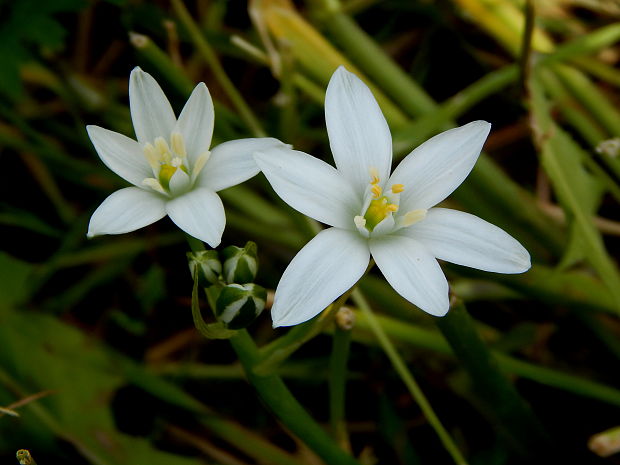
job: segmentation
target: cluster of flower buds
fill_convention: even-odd
[[[187,254],[189,266],[194,279],[198,279],[200,285],[208,288],[207,293],[216,296],[214,300],[214,312],[217,319],[229,329],[241,329],[247,327],[264,309],[267,295],[265,288],[253,283],[258,269],[257,247],[255,243],[250,241],[243,247],[230,246],[226,248],[219,254],[214,250],[195,252],[191,252]],[[197,272],[198,276],[193,275]]]

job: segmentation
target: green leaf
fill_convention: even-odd
[[[591,183],[579,161],[581,156],[579,146],[563,130],[559,128],[551,118],[549,104],[544,94],[543,88],[537,77],[533,77],[530,82],[532,113],[532,124],[535,135],[535,141],[541,150],[541,163],[549,177],[559,200],[569,217],[573,217],[579,234],[582,238],[588,261],[596,271],[613,296],[616,304],[616,312],[620,314],[620,276],[616,267],[605,250],[601,236],[593,224],[592,215],[586,202],[590,195],[588,191]]]

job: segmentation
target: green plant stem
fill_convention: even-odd
[[[335,40],[346,49],[350,58],[357,63],[368,73],[369,77],[382,85],[383,90],[411,116],[415,117],[435,110],[437,105],[419,85],[414,81],[395,63],[385,54],[371,37],[365,34],[360,34],[359,27],[348,15],[340,12],[340,2],[332,0],[315,0],[311,2],[315,7],[320,8],[320,19],[333,35]],[[349,39],[355,36],[355,40]]]
[[[471,377],[474,389],[482,403],[503,432],[514,452],[520,456],[532,458],[534,451],[539,455],[541,450],[551,454],[550,442],[533,413],[512,384],[499,369],[499,365],[478,334],[473,321],[461,300],[453,297],[450,310],[444,317],[435,319],[436,323],[463,367]]]
[[[172,5],[180,21],[187,31],[198,50],[209,66],[211,71],[239,113],[240,116],[254,135],[257,137],[264,137],[266,134],[262,127],[250,108],[227,75],[216,54],[207,41],[198,26],[192,18],[182,0],[172,0]]]
[[[302,440],[327,463],[331,465],[360,465],[358,461],[338,447],[325,432],[296,400],[279,377],[275,375],[264,376],[256,374],[255,368],[261,359],[258,349],[246,330],[240,330],[229,340],[232,346],[245,369],[248,380],[254,387],[267,405],[286,427]]]
[[[613,105],[591,82],[583,73],[569,66],[558,63],[551,66],[551,68],[568,89],[581,103],[612,136],[620,136],[620,114]]]
[[[530,71],[532,50],[532,41],[535,25],[535,8],[533,0],[526,0],[524,6],[524,11],[525,21],[523,29],[521,47],[519,57],[520,79],[520,84],[521,92],[525,93]]]
[[[502,371],[557,389],[604,402],[610,405],[620,406],[620,390],[611,387],[597,382],[584,379],[574,375],[514,358],[506,354],[493,350],[493,355],[497,361]],[[440,333],[411,324],[405,321],[382,315],[374,316],[388,336],[401,345],[429,350],[439,353],[448,355],[452,354],[451,348]],[[356,331],[352,334],[355,340],[366,344],[375,342],[373,326],[363,313],[355,310],[356,320]]]
[[[261,357],[261,361],[255,368],[256,373],[264,375],[274,372],[281,363],[304,344],[322,332],[328,324],[332,322],[336,313],[349,297],[352,291],[352,288],[341,296],[322,312],[314,318],[304,323],[297,325],[289,330],[286,334],[260,349]]]
[[[351,338],[351,329],[341,329],[336,323],[332,339],[332,349],[329,370],[329,391],[330,421],[332,432],[336,440],[344,450],[349,451],[351,450],[345,419],[346,401],[347,363],[349,353]]]
[[[468,464],[449,434],[440,421],[429,402],[417,383],[401,357],[383,329],[381,325],[374,315],[369,305],[361,292],[356,289],[351,296],[366,319],[370,327],[393,366],[396,371],[407,387],[410,393],[421,409],[429,423],[436,432],[441,442],[456,464],[463,465]]]
[[[169,56],[146,35],[130,32],[129,34],[130,42],[138,52],[164,76],[175,88],[181,95],[189,95],[194,87],[194,83],[173,63]]]

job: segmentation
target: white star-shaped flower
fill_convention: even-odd
[[[296,325],[314,317],[361,278],[368,266],[371,254],[386,279],[400,295],[432,315],[443,316],[449,309],[448,283],[436,259],[493,272],[520,273],[530,269],[530,256],[521,244],[501,229],[475,216],[459,211],[433,207],[443,200],[461,184],[473,167],[490,130],[490,123],[478,121],[439,134],[418,147],[403,160],[391,175],[392,145],[390,131],[378,105],[367,86],[353,74],[340,67],[331,78],[326,94],[325,115],[330,144],[337,168],[307,154],[286,148],[278,148],[254,154],[256,161],[278,195],[293,208],[331,227],[319,233],[293,258],[277,286],[272,312],[274,327]]]
[[[133,185],[117,191],[106,198],[93,214],[89,223],[88,236],[127,233],[151,224],[168,215],[180,229],[214,247],[219,245],[225,225],[225,213],[221,200],[216,192],[240,183],[257,174],[259,170],[251,155],[256,151],[286,146],[274,138],[251,138],[225,142],[210,150],[214,121],[214,108],[210,93],[203,82],[196,86],[177,120],[169,102],[159,85],[152,76],[137,67],[131,72],[129,87],[130,110],[137,141],[118,133],[96,126],[86,126],[89,136],[100,158],[110,169]]]

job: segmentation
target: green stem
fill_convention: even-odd
[[[229,340],[245,370],[249,381],[254,387],[267,405],[286,427],[302,440],[327,463],[331,465],[361,465],[353,457],[340,449],[297,401],[280,378],[275,375],[264,376],[256,374],[255,369],[261,358],[260,354],[253,340],[245,330],[241,330]]]
[[[369,325],[394,368],[405,384],[412,396],[418,404],[432,428],[433,427],[442,443],[457,465],[463,465],[468,464],[449,434],[440,421],[431,405],[417,383],[401,357],[376,318],[361,291],[355,290],[352,295],[353,299],[360,309],[362,313],[366,318]]]
[[[435,319],[437,325],[449,343],[461,364],[470,376],[475,390],[487,412],[495,421],[512,447],[514,453],[531,459],[534,452],[544,451],[551,452],[547,436],[529,407],[521,397],[513,385],[500,370],[497,362],[477,332],[473,321],[461,300],[453,298],[450,310],[444,317]]]
[[[332,349],[329,370],[329,381],[330,421],[333,434],[337,441],[344,450],[351,451],[345,419],[346,401],[347,363],[349,353],[351,338],[351,330],[342,328],[336,323],[332,341]]]
[[[182,0],[172,0],[172,5],[179,19],[189,34],[196,47],[207,63],[211,71],[239,113],[241,117],[256,137],[263,137],[266,135],[262,127],[250,108],[227,75],[216,54],[209,44],[198,26],[192,18]]]
[[[535,11],[534,2],[531,0],[525,0],[524,11],[525,20],[522,38],[521,48],[519,57],[520,79],[520,84],[521,92],[525,93],[527,84],[529,77],[531,63],[530,63],[532,51],[532,38],[535,26]]]
[[[151,40],[148,36],[132,32],[129,35],[131,43],[138,52],[152,65],[173,85],[180,94],[186,96],[190,94],[194,86],[192,82],[172,61],[168,55]]]
[[[597,382],[584,379],[574,375],[514,358],[506,354],[493,350],[493,355],[503,371],[553,388],[600,401],[615,406],[620,406],[620,390]],[[387,335],[398,343],[405,346],[419,348],[447,355],[452,354],[451,348],[439,333],[413,325],[405,321],[383,315],[379,315],[375,317]],[[373,326],[363,314],[356,310],[356,330],[353,335],[356,341],[366,344],[375,342]]]
[[[281,363],[304,344],[322,332],[333,319],[336,313],[349,297],[353,289],[351,289],[341,296],[317,316],[307,322],[297,325],[291,329],[284,335],[280,337],[260,350],[262,360],[255,368],[256,373],[265,375],[274,372]]]
[[[620,136],[620,114],[613,105],[591,82],[585,75],[578,70],[569,66],[557,63],[551,66],[558,77],[575,96],[581,103],[584,107],[588,109],[601,125],[613,136]]]
[[[381,83],[382,89],[411,116],[418,116],[435,110],[438,106],[419,85],[414,81],[390,58],[383,51],[372,38],[362,31],[356,23],[347,15],[340,11],[340,2],[332,0],[315,0],[310,2],[319,9],[320,20],[327,27],[334,38],[347,52],[349,57],[363,68],[370,78],[376,82]]]

